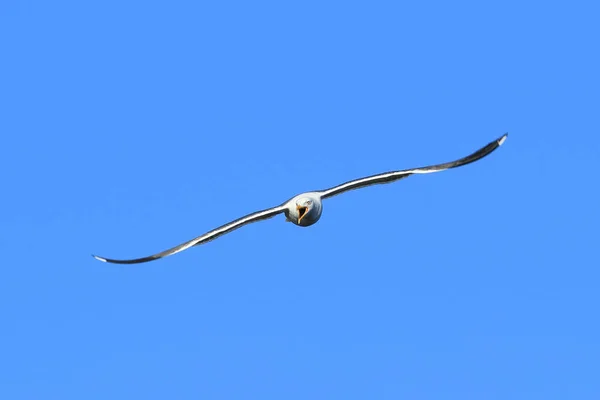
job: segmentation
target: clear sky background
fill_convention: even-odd
[[[600,293],[598,164],[600,155],[598,9],[594,2],[370,2],[10,1],[0,3],[0,399],[600,399]],[[93,260],[91,253],[117,258],[141,257],[166,249],[249,212],[276,205],[298,193],[323,188],[369,174],[448,161],[468,154],[508,131],[507,143],[489,157],[462,168],[355,191],[325,201],[322,219],[311,228],[298,228],[279,217],[243,228],[206,245],[151,263],[131,266],[109,265]]]

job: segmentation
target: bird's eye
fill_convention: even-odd
[[[308,205],[312,205],[313,202],[310,200],[305,203]]]

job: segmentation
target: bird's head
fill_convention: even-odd
[[[319,220],[321,213],[321,207],[320,203],[317,198],[305,197],[299,197],[295,202],[295,210],[293,210],[294,218],[296,224],[302,226],[308,226],[313,224]]]

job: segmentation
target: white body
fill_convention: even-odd
[[[320,194],[317,192],[309,192],[307,193],[300,194],[289,200],[285,205],[285,210],[284,212],[287,220],[299,226],[309,226],[315,223],[320,219],[322,212],[322,203]],[[306,211],[302,212],[302,208],[306,208]]]

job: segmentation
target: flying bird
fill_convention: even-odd
[[[285,214],[286,220],[299,226],[306,227],[314,224],[320,219],[322,212],[322,200],[332,197],[347,191],[362,188],[370,185],[394,182],[414,174],[424,174],[437,172],[469,164],[486,156],[501,146],[507,137],[507,133],[471,154],[463,158],[450,162],[418,168],[387,172],[346,182],[328,189],[300,194],[277,206],[249,214],[210,231],[189,241],[159,253],[142,258],[121,260],[102,257],[93,255],[98,261],[122,264],[129,264],[142,263],[158,259],[178,253],[192,247],[206,243],[247,224],[271,218],[281,213]]]

